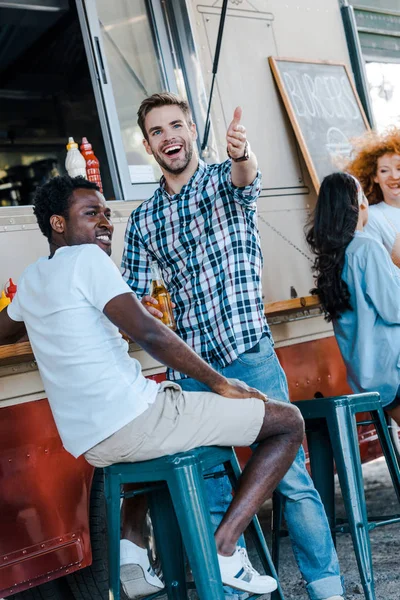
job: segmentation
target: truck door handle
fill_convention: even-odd
[[[105,84],[107,84],[107,79],[105,70],[104,63],[101,51],[99,39],[96,35],[94,38],[97,53],[98,61],[104,85]]]

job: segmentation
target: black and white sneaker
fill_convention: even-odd
[[[273,578],[269,576],[261,576],[253,567],[250,562],[245,548],[237,546],[233,555],[229,557],[222,556],[218,554],[218,560],[221,573],[221,577],[223,584],[239,590],[257,594],[262,594],[269,593],[277,589],[277,581]]]
[[[122,539],[120,543],[120,576],[121,584],[125,593],[130,600],[136,600],[155,593],[164,588],[164,585],[155,573],[151,566],[148,556],[147,550],[140,547],[128,540]]]

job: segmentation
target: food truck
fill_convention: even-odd
[[[330,325],[322,317],[317,298],[309,296],[313,283],[310,254],[305,243],[304,226],[315,203],[317,185],[324,173],[335,168],[335,156],[346,154],[352,133],[398,122],[400,10],[398,0],[359,0],[356,4],[335,0],[90,0],[0,0],[0,286],[18,278],[26,266],[48,251],[46,241],[38,229],[31,205],[36,188],[54,175],[65,173],[66,146],[69,137],[89,139],[99,160],[104,194],[111,208],[114,225],[113,261],[120,264],[126,222],[132,210],[155,191],[160,174],[157,164],[145,153],[135,115],[142,98],[166,89],[188,98],[199,133],[199,152],[208,163],[226,159],[225,133],[236,105],[243,107],[243,120],[263,175],[263,186],[257,209],[264,257],[263,286],[266,310],[293,401],[348,393],[345,370]],[[108,597],[102,474],[81,459],[75,460],[61,446],[29,341],[0,347],[0,597],[22,600],[100,600]],[[129,352],[141,362],[145,375],[162,381],[164,369],[132,342]],[[374,429],[360,427],[359,436],[363,461],[379,456]],[[398,444],[397,431],[391,431]]]

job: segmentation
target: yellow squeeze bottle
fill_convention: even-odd
[[[7,297],[4,290],[1,292],[0,301],[0,312],[9,305],[11,301],[10,298]]]

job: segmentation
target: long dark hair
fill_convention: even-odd
[[[336,319],[346,310],[352,310],[350,303],[350,295],[347,284],[343,281],[342,276],[346,248],[353,238],[357,225],[359,208],[357,194],[357,186],[355,181],[350,175],[343,173],[334,173],[324,178],[320,190],[317,203],[309,224],[309,229],[306,235],[307,242],[316,257],[313,267],[313,271],[316,277],[316,288],[310,291],[319,295],[326,320]]]

